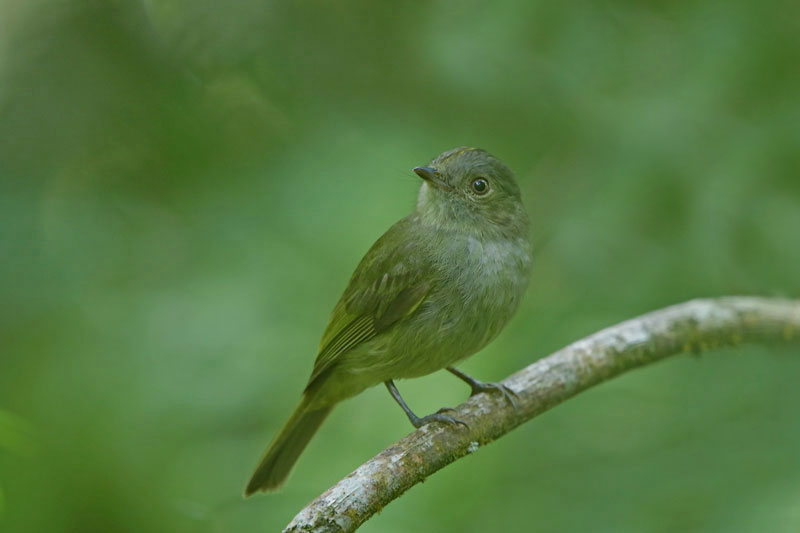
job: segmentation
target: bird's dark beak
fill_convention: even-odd
[[[451,186],[441,179],[441,175],[437,169],[429,167],[415,167],[413,170],[417,175],[433,186],[443,190],[449,191],[453,190]]]

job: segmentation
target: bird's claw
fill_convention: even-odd
[[[452,425],[462,425],[466,428],[469,428],[468,424],[458,419],[442,413],[449,411],[455,411],[450,408],[443,408],[435,413],[411,421],[416,428],[419,428],[432,422],[440,422]]]
[[[471,384],[472,391],[471,396],[481,393],[499,393],[516,409],[518,406],[517,402],[518,396],[514,391],[502,383],[488,382],[482,382],[475,380],[475,383]]]

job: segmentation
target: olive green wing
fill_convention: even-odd
[[[358,266],[339,302],[334,309],[320,344],[320,348],[308,385],[315,381],[324,371],[328,369],[344,354],[388,329],[399,320],[413,313],[424,300],[431,288],[430,277],[425,275],[429,270],[425,261],[421,261],[412,244],[403,240],[405,219],[394,226],[376,242]]]

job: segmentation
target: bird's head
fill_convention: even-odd
[[[418,196],[417,211],[426,222],[445,228],[458,229],[491,235],[499,233],[505,236],[512,237],[527,231],[528,221],[521,199],[520,189],[511,170],[501,161],[482,149],[462,147],[442,153],[427,166],[413,168],[414,172],[424,180]]]

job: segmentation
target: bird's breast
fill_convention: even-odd
[[[425,366],[442,368],[475,353],[497,336],[516,311],[528,283],[531,259],[527,240],[507,241],[484,241],[470,237],[454,239],[443,244],[435,262],[435,286],[413,320],[417,341],[424,345]]]
[[[531,260],[528,242],[524,239],[483,241],[471,236],[465,239],[462,253],[454,255],[458,260],[447,267],[454,291],[451,297],[461,309],[465,319],[480,320],[487,328],[502,327],[516,310],[522,295],[528,284]]]
[[[431,290],[416,310],[407,318],[400,321],[383,335],[378,336],[363,347],[363,357],[348,356],[357,372],[369,372],[371,377],[382,382],[388,379],[418,377],[452,365],[477,352],[497,336],[516,311],[528,283],[531,259],[528,239],[504,240],[482,240],[473,236],[453,233],[440,236],[418,252],[428,254],[426,278],[431,281]]]

